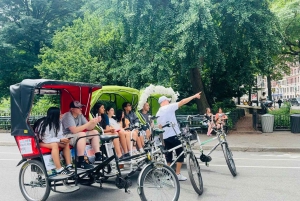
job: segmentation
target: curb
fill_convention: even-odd
[[[249,152],[298,152],[299,154],[300,150],[300,146],[299,148],[295,147],[246,147],[230,146],[230,150],[234,151]],[[14,142],[6,141],[0,141],[0,146],[16,146],[18,145]],[[215,146],[202,146],[203,150],[210,150]],[[199,150],[197,146],[195,146],[194,145],[193,150]],[[218,146],[217,150],[221,150],[220,146],[219,148]]]
[[[17,146],[16,142],[4,141],[0,141],[0,146]]]
[[[251,152],[298,152],[298,153],[300,152],[300,148],[294,147],[245,147],[231,146],[229,147],[231,151]],[[215,146],[202,146],[203,150],[210,150]],[[193,150],[200,150],[196,147],[193,147]],[[215,150],[221,150],[221,148],[219,147]]]

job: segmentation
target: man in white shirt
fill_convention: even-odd
[[[171,99],[170,99],[165,96],[160,97],[158,101],[160,105],[159,111],[157,112],[156,116],[159,116],[158,117],[157,121],[160,126],[164,126],[167,122],[171,122],[175,124],[174,129],[175,129],[176,133],[175,133],[172,127],[165,127],[164,130],[163,137],[165,145],[165,148],[168,150],[181,144],[181,142],[176,138],[176,134],[180,134],[180,129],[178,125],[177,120],[175,115],[175,111],[195,98],[200,99],[200,96],[201,92],[198,93],[190,97],[184,99],[179,102],[169,104]],[[184,162],[184,157],[183,155],[177,160],[176,165],[176,173],[178,177],[179,181],[185,181],[187,178],[180,174],[180,172],[183,160]],[[166,154],[166,158],[168,165],[170,165],[172,161],[172,152],[170,152]],[[176,155],[178,156],[183,150],[182,146],[181,148],[176,149]]]

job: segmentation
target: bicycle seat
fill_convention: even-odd
[[[119,137],[118,135],[101,135],[100,138],[101,141],[105,143],[107,143],[116,138],[120,138]]]

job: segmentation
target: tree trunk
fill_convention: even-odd
[[[199,68],[191,68],[190,71],[190,78],[192,86],[192,89],[194,93],[198,93],[198,92],[202,91],[200,100],[196,100],[197,107],[200,114],[204,114],[207,107],[209,107],[208,101],[207,101],[205,93],[203,86],[201,75]]]
[[[269,100],[272,101],[272,94],[271,81],[271,77],[269,74],[267,77],[267,81],[268,95]]]

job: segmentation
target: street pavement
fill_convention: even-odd
[[[180,183],[180,197],[179,201],[193,200],[210,201],[292,201],[299,200],[300,194],[298,189],[300,185],[299,179],[300,177],[300,134],[294,134],[288,131],[276,131],[272,133],[250,134],[245,133],[241,134],[231,134],[227,135],[227,140],[232,151],[237,169],[238,174],[236,177],[232,177],[224,159],[222,151],[218,149],[211,154],[212,160],[207,168],[204,163],[200,163],[202,176],[204,184],[204,193],[199,197],[194,191],[189,180]],[[0,133],[0,176],[1,180],[0,185],[1,200],[5,201],[14,200],[24,200],[19,188],[18,181],[20,168],[15,165],[22,159],[13,137],[8,133]],[[80,190],[69,194],[59,194],[52,192],[48,200],[69,200],[76,201],[87,200],[91,201],[106,200],[118,201],[122,200],[127,201],[138,201],[140,199],[137,193],[137,184],[138,172],[130,178],[134,183],[131,189],[131,194],[124,193],[124,190],[117,188],[114,183],[114,179],[110,179],[103,185],[103,189],[99,189],[99,184],[94,184],[90,187],[80,185]],[[203,146],[206,154],[217,141],[213,141]],[[200,138],[202,142],[211,138],[204,134],[199,134]],[[181,173],[188,177],[186,166],[184,163]],[[200,152],[195,150],[196,155],[200,156]]]
[[[243,152],[233,151],[233,154],[237,170],[237,176],[233,178],[226,164],[222,151],[217,150],[211,154],[212,160],[207,168],[204,163],[200,163],[203,181],[204,193],[199,197],[194,191],[189,180],[180,182],[180,196],[179,201],[279,201],[295,201],[299,200],[300,194],[299,188],[300,184],[300,153],[264,152]],[[133,183],[130,194],[125,193],[123,189],[118,189],[114,183],[114,179],[110,179],[103,185],[103,189],[99,189],[99,184],[94,184],[91,186],[86,186],[80,185],[80,190],[73,193],[62,194],[51,192],[48,201],[84,201],[99,201],[103,200],[118,201],[136,201],[140,200],[137,191],[137,180],[139,173],[138,172],[130,178]],[[0,146],[0,185],[1,201],[8,201],[12,200],[21,201],[25,200],[22,195],[19,188],[19,173],[21,166],[15,167],[21,158],[17,146]],[[188,177],[186,166],[184,164],[181,173]],[[159,189],[157,189],[157,196],[161,195]],[[163,200],[159,198],[155,200]]]
[[[241,134],[231,134],[227,135],[227,140],[229,144],[232,151],[257,152],[300,152],[300,133],[296,134],[292,133],[289,131],[275,131],[272,133],[250,134],[245,133]],[[0,133],[0,146],[17,146],[13,136],[10,135],[10,133]],[[204,150],[211,149],[215,145],[216,141],[214,141],[204,145],[203,148]],[[199,134],[201,142],[203,142],[211,138],[204,134]]]

